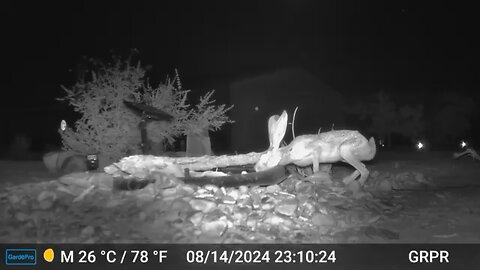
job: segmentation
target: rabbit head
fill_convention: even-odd
[[[270,145],[268,150],[263,154],[261,156],[258,162],[256,163],[255,168],[256,171],[262,171],[275,166],[279,163],[282,158],[282,155],[279,148],[282,140],[285,134],[288,122],[288,115],[286,111],[282,112],[281,116],[275,115],[271,116],[268,121],[268,127],[269,139]]]

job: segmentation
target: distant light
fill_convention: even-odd
[[[254,108],[255,111],[258,111],[259,109],[258,105],[257,107],[256,105]]]
[[[468,145],[467,144],[463,139],[460,143],[460,147],[463,148],[464,148]]]
[[[379,139],[378,142],[379,146],[384,147],[385,147],[384,141],[381,139]]]
[[[424,148],[424,144],[420,141],[418,142],[417,142],[416,146],[418,150],[420,150]]]
[[[67,125],[65,120],[62,120],[60,126],[61,131],[65,131]]]

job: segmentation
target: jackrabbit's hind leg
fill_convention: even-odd
[[[352,173],[353,174],[345,179],[344,178],[344,183],[347,184],[351,182],[357,178],[360,174],[360,178],[358,179],[359,183],[363,186],[367,178],[368,178],[369,172],[366,168],[364,164],[362,163],[354,156],[351,153],[348,149],[344,149],[340,148],[340,153],[345,162],[353,166],[356,170],[356,171]]]
[[[354,181],[360,174],[361,173],[357,170],[356,169],[353,173],[346,177],[342,180],[345,185],[348,185]]]

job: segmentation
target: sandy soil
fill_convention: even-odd
[[[375,228],[381,228],[389,232],[395,232],[398,237],[375,237],[383,234],[374,231],[369,227],[356,228],[357,234],[349,234],[338,238],[338,242],[377,243],[391,242],[399,243],[480,243],[480,163],[467,157],[457,160],[452,159],[452,153],[442,152],[427,153],[407,152],[383,152],[378,154],[374,161],[367,164],[372,176],[382,177],[399,175],[405,172],[412,172],[421,173],[431,185],[411,188],[398,188],[387,194],[383,199],[386,204],[401,205],[402,209],[391,216],[387,214],[375,224]],[[53,175],[47,172],[41,161],[35,162],[0,161],[0,188],[31,182],[39,182],[57,179],[60,175]],[[333,168],[334,178],[339,178],[352,172],[350,167],[336,164]]]
[[[404,153],[380,153],[369,169],[384,172],[398,173],[408,171],[414,171],[421,172],[435,187],[422,190],[402,190],[394,192],[393,196],[398,198],[402,203],[404,207],[400,215],[384,223],[384,227],[392,229],[400,234],[400,238],[394,242],[417,243],[480,243],[480,162],[475,161],[468,157],[454,160],[451,153],[443,152],[424,153],[418,152]]]

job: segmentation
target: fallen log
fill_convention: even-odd
[[[197,171],[208,171],[216,168],[220,168],[232,166],[239,166],[251,164],[255,164],[263,153],[250,152],[252,153],[233,155],[210,156],[192,157],[167,157],[148,155],[135,155],[123,158],[118,162],[112,164],[104,168],[105,172],[115,177],[145,179],[150,177],[153,173],[161,173],[181,178],[185,177],[185,172],[186,168],[191,173]]]

